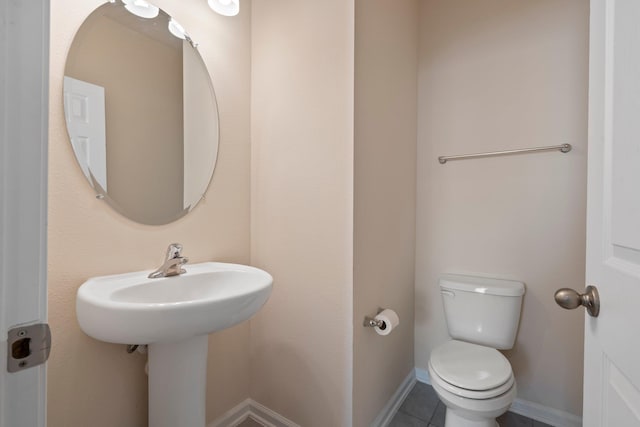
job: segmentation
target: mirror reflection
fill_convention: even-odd
[[[75,156],[85,176],[98,195],[124,216],[143,224],[158,225],[174,221],[192,210],[206,191],[214,170],[218,147],[218,112],[209,76],[203,61],[183,27],[163,11],[145,2],[128,0],[103,4],[87,18],[76,34],[67,58],[64,81],[64,105],[67,128]]]

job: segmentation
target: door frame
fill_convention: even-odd
[[[49,74],[49,0],[0,0],[0,427],[25,426],[44,427],[46,423],[46,364],[13,373],[7,371],[7,348],[8,330],[17,326],[47,323],[47,263],[46,259],[47,239],[47,189]]]

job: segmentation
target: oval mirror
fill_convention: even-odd
[[[106,3],[94,11],[84,22],[75,36],[66,61],[64,84],[64,110],[68,132],[76,159],[85,176],[99,197],[127,218],[143,224],[160,225],[176,220],[192,210],[207,190],[216,162],[218,147],[218,112],[213,89],[205,64],[185,30],[165,12],[142,0],[125,0]]]

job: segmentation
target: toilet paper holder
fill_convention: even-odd
[[[375,316],[371,317],[372,316],[365,316],[363,324],[363,326],[368,327],[377,327],[383,329],[387,328],[386,327],[385,323],[383,320],[375,319]],[[376,316],[384,311],[384,309],[383,308],[379,308],[376,314]]]
[[[385,323],[383,320],[379,320],[369,316],[365,316],[363,326],[368,327],[376,327],[383,328],[385,327]]]
[[[372,327],[378,335],[385,336],[390,334],[400,323],[399,317],[394,310],[388,308],[384,309],[380,307],[375,317],[365,316],[363,325],[366,327]]]

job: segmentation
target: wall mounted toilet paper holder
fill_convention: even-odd
[[[378,313],[375,317],[365,316],[363,325],[366,327],[372,327],[378,335],[385,336],[390,334],[400,323],[399,317],[395,311],[391,309],[387,309],[379,308]]]
[[[377,327],[381,329],[385,329],[386,328],[386,324],[383,320],[375,319],[374,317],[366,316],[365,316],[363,324],[363,326],[368,327]],[[380,314],[385,309],[379,308],[377,314]]]
[[[363,325],[366,327],[378,327],[382,329],[383,329],[387,326],[383,320],[378,320],[374,318],[367,316],[366,315],[364,321]]]

